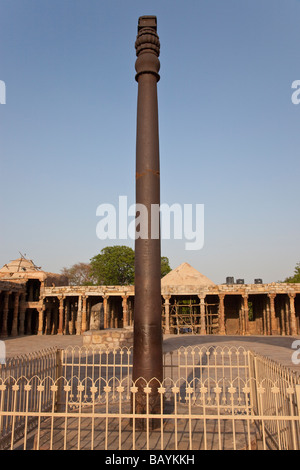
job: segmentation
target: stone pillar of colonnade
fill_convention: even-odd
[[[224,302],[225,294],[218,294],[219,298],[219,334],[224,335],[226,334],[225,325],[225,311]]]
[[[105,329],[109,328],[108,317],[108,300],[109,296],[108,295],[104,295],[103,298],[103,302],[104,320],[104,329]]]
[[[268,334],[267,321],[267,311],[266,307],[265,296],[263,296],[262,301],[262,309],[263,327],[263,335],[267,335]]]
[[[60,296],[58,297],[59,301],[59,317],[57,334],[60,335],[64,334],[63,333],[63,328],[64,310],[64,304],[65,296]]]
[[[295,312],[295,298],[296,294],[294,293],[290,293],[288,294],[289,298],[289,307],[290,327],[290,334],[292,335],[296,335],[297,333],[296,315]]]
[[[81,330],[82,312],[82,296],[80,295],[79,294],[78,299],[77,313],[76,330],[76,335],[80,335],[81,334]]]
[[[248,294],[245,294],[241,297],[243,297],[243,314],[242,329],[242,333],[243,335],[247,335],[249,331],[249,311],[248,298]]]
[[[45,333],[46,335],[50,335],[51,333],[51,309],[49,305],[46,308],[45,315],[46,313],[46,324]]]
[[[8,336],[7,325],[8,316],[9,308],[9,303],[11,292],[12,291],[5,291],[3,307],[3,317],[2,324],[1,337],[6,337]]]
[[[279,300],[280,320],[281,329],[280,333],[283,337],[284,336],[287,334],[289,334],[288,331],[289,329],[286,321],[287,319],[286,302],[282,295],[281,295],[277,297]]]
[[[291,335],[291,322],[290,307],[290,303],[288,295],[285,295],[284,300],[284,304],[285,322],[286,335]]]
[[[133,297],[129,298],[129,305],[128,309],[129,321],[129,325],[132,326],[133,324],[133,308],[134,310],[133,298],[131,298]]]
[[[123,295],[122,297],[122,301],[123,319],[123,327],[127,327],[129,325],[128,316],[128,295]]]
[[[67,296],[65,300],[64,317],[64,329],[63,331],[64,335],[69,335],[69,326],[70,308],[70,300]]]
[[[276,294],[274,293],[270,293],[272,294],[268,294],[268,296],[270,300],[270,317],[271,331],[271,335],[275,335],[278,333],[277,328],[276,321],[275,304],[275,300]]]
[[[202,335],[206,335],[205,315],[205,299],[206,295],[204,294],[200,294],[202,295],[198,295],[198,296],[200,300],[200,334]]]
[[[25,313],[26,315],[26,294],[24,293],[22,293],[20,299],[20,304],[19,323],[19,335],[24,335]]]
[[[18,335],[18,325],[19,307],[20,292],[15,292],[14,299],[13,319],[12,324],[11,336],[13,336],[14,337]]]
[[[87,297],[88,296],[84,295],[82,297],[82,311],[81,324],[81,328],[80,333],[82,333],[86,331],[87,329]]]
[[[70,307],[70,334],[72,335],[76,334],[75,322],[76,314],[76,309],[75,302],[71,302]]]
[[[170,334],[170,301],[171,295],[163,295],[164,301],[165,319],[165,334]]]
[[[38,310],[38,335],[42,335],[43,333],[43,325],[45,308],[44,297],[40,297],[42,298],[40,300],[41,304],[37,310]]]
[[[270,306],[270,301],[268,297],[268,301],[266,303],[266,311],[267,327],[267,335],[271,335],[271,323]]]

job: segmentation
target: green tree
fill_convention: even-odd
[[[286,278],[283,282],[290,283],[300,283],[300,262],[298,262],[295,267],[294,271],[294,275]]]
[[[134,284],[134,260],[135,256],[134,251],[132,248],[125,246],[112,246],[102,249],[100,253],[91,259],[91,270],[90,275],[96,280],[96,284],[101,285],[129,285]],[[163,256],[161,259],[161,277],[162,277],[171,271],[168,258]]]
[[[107,247],[101,250],[100,254],[94,256],[91,260],[91,275],[97,280],[97,284],[102,285],[129,285],[134,283],[134,252],[130,247],[124,246],[110,246],[112,247]]]

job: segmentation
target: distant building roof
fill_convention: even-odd
[[[163,287],[170,286],[184,286],[184,285],[205,287],[210,286],[215,286],[215,284],[208,278],[202,274],[194,268],[189,264],[185,262],[170,272],[161,279],[161,284]]]
[[[60,280],[60,284],[68,285],[68,281],[67,277],[60,274],[51,273],[43,271],[40,267],[36,266],[34,262],[22,256],[23,257],[11,261],[3,266],[0,270],[0,279],[5,280],[11,280],[13,281],[22,279],[23,280],[36,279],[40,281],[48,280],[52,284],[57,284],[58,280]]]
[[[23,257],[21,257],[6,264],[0,269],[0,273],[4,273],[6,274],[10,273],[14,273],[21,272],[19,273],[32,272],[41,272],[41,268],[36,266],[33,262],[32,260],[27,259]]]

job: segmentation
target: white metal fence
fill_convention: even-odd
[[[53,449],[170,450],[231,449],[300,449],[300,377],[282,366],[242,348],[206,346],[182,348],[164,354],[164,380],[159,386],[160,408],[157,413],[137,414],[136,409],[136,384],[131,380],[132,360],[132,348],[105,350],[98,348],[69,348],[62,350],[48,350],[30,357],[23,357],[0,368],[0,449]],[[144,388],[148,405],[152,385],[151,380]],[[141,417],[146,424],[143,430],[136,425]],[[157,426],[151,427],[154,419]]]

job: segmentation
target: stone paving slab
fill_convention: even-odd
[[[251,350],[268,357],[299,373],[300,373],[300,364],[295,364],[295,359],[300,363],[300,336],[236,336],[202,335],[164,335],[164,351],[171,351],[177,349],[182,346],[207,346],[211,345],[223,347],[224,346],[240,346]],[[33,335],[20,337],[4,339],[6,350],[6,357],[13,357],[53,347],[64,348],[68,346],[83,346],[83,336],[77,335],[45,335],[41,336]],[[294,348],[291,347],[294,343]]]

